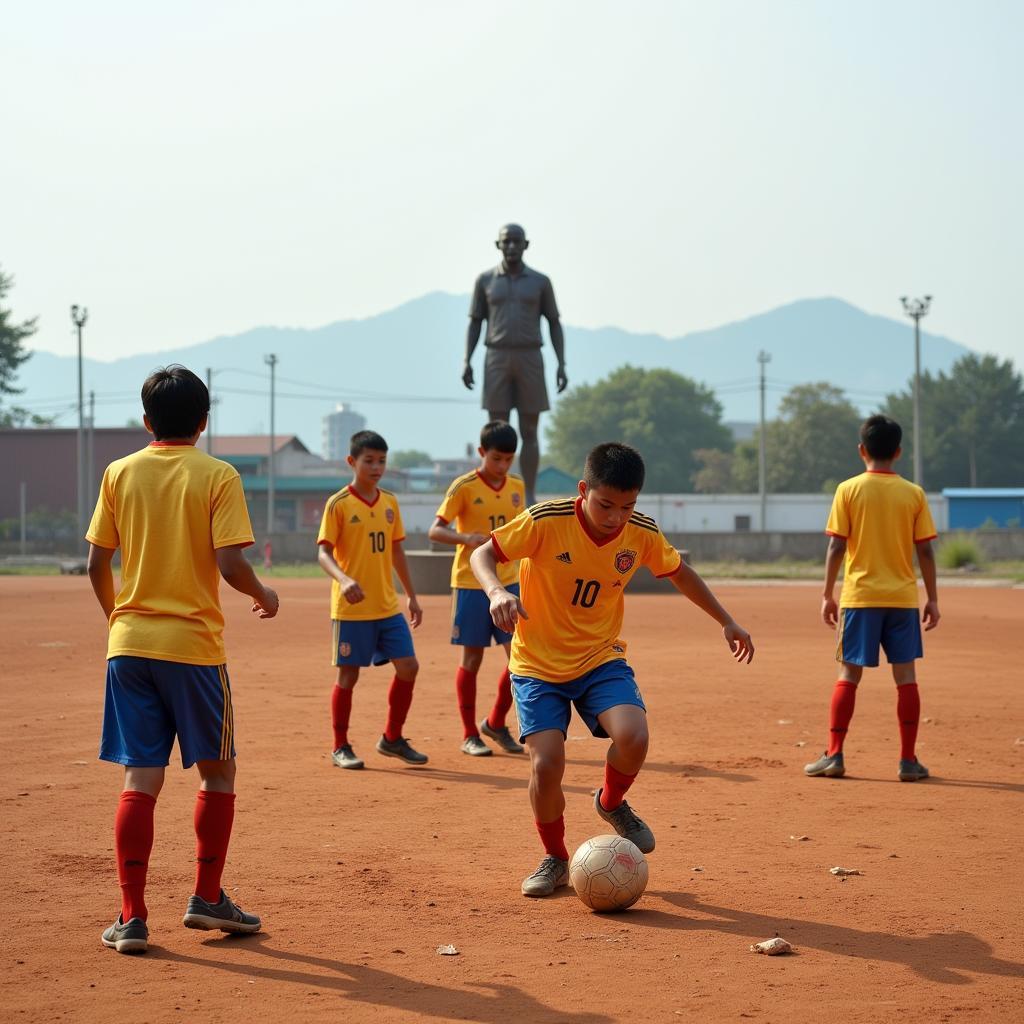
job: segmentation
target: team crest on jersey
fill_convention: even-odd
[[[521,503],[521,496],[517,493],[513,493],[511,497],[511,502],[514,507],[518,508]]]
[[[351,644],[348,642],[341,642],[339,646],[339,653],[341,657],[349,657],[351,654]]]
[[[392,509],[388,508],[385,512],[385,516],[386,520],[389,524],[393,524],[395,518],[394,513]]]
[[[637,551],[629,549],[622,549],[615,554],[614,565],[617,572],[624,574],[630,571],[634,565]]]

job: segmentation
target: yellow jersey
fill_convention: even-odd
[[[215,552],[217,548],[252,544],[254,539],[239,475],[235,469],[190,445],[155,441],[146,448],[110,464],[104,473],[97,502],[86,537],[91,544],[108,549],[121,549],[121,584],[109,622],[108,658],[127,655],[197,665],[220,665],[226,663],[223,641],[224,620],[219,601],[219,573]]]
[[[330,547],[334,558],[345,574],[358,582],[365,596],[359,604],[351,604],[345,599],[337,582],[332,580],[331,599],[331,614],[333,619],[360,621],[386,618],[399,613],[399,603],[393,580],[393,544],[404,540],[404,530],[397,500],[393,493],[379,488],[375,499],[369,503],[351,487],[347,485],[329,499],[324,510],[317,543]]]
[[[521,601],[529,618],[519,618],[512,642],[510,668],[513,673],[555,683],[571,682],[607,662],[625,657],[626,645],[619,637],[623,615],[623,593],[633,575],[644,564],[659,578],[677,573],[682,559],[650,517],[635,511],[621,530],[609,538],[594,537],[587,526],[579,497],[539,503],[491,535],[498,562],[520,559]]]
[[[891,471],[869,470],[838,485],[828,520],[826,533],[847,540],[844,579],[840,601],[840,607],[872,607],[917,608],[919,602],[914,562],[914,544],[935,539],[937,533],[923,489]]]
[[[521,477],[508,474],[498,488],[492,487],[478,470],[455,478],[435,516],[447,525],[454,522],[456,531],[464,534],[475,533],[488,535],[516,517],[525,507],[525,488]],[[451,588],[481,589],[470,567],[471,548],[461,544],[457,547],[451,575]],[[513,561],[498,565],[498,578],[503,585],[515,582],[517,575],[517,564]]]

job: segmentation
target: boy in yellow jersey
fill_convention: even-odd
[[[735,658],[749,663],[755,650],[749,634],[732,619],[698,575],[684,563],[651,518],[634,510],[644,479],[644,464],[639,452],[623,443],[604,443],[589,452],[578,497],[533,505],[524,515],[493,532],[490,541],[472,552],[471,567],[489,599],[494,624],[513,633],[510,666],[520,733],[529,751],[531,763],[530,797],[537,828],[546,853],[538,869],[522,883],[524,896],[546,897],[568,882],[568,854],[564,839],[564,797],[561,786],[565,763],[565,738],[573,706],[595,736],[610,737],[603,787],[595,795],[595,812],[646,853],[655,849],[654,835],[623,798],[646,759],[648,739],[645,707],[619,635],[623,613],[623,592],[637,569],[644,564],[658,577],[669,577],[676,589],[723,626],[723,636]],[[520,558],[520,598],[503,586],[496,572],[497,563]]]
[[[842,665],[831,699],[829,746],[819,759],[804,767],[808,776],[841,777],[845,772],[843,745],[855,707],[856,693],[864,668],[879,665],[879,646],[885,651],[897,689],[897,711],[901,740],[898,780],[910,782],[928,778],[928,770],[916,759],[915,746],[921,707],[914,663],[923,656],[916,577],[913,562],[915,548],[927,596],[922,616],[927,631],[939,623],[935,557],[931,542],[937,534],[923,489],[897,475],[892,467],[901,454],[902,427],[890,418],[875,414],[861,425],[859,450],[866,472],[841,483],[836,491],[826,530],[829,537],[821,615],[826,625],[839,630],[836,658]],[[845,554],[845,573],[839,606],[834,599],[834,585]]]
[[[237,470],[194,447],[208,419],[209,395],[204,382],[182,366],[170,366],[150,374],[142,388],[145,426],[156,438],[148,447],[107,466],[87,537],[89,578],[109,626],[106,695],[100,758],[125,766],[125,781],[115,820],[115,845],[122,898],[122,914],[102,935],[102,944],[125,954],[147,949],[146,874],[153,841],[153,813],[176,736],[184,768],[196,765],[202,780],[193,815],[198,848],[196,884],[183,921],[187,927],[230,932],[256,932],[261,919],[238,908],[220,886],[233,821],[235,762],[233,711],[222,637],[224,621],[218,594],[219,577],[253,600],[252,610],[261,618],[272,618],[278,610],[278,596],[259,582],[241,551],[254,540]],[[115,593],[111,559],[121,549],[121,588]]]
[[[388,695],[388,711],[384,732],[377,744],[377,752],[412,765],[426,764],[427,756],[415,750],[401,734],[411,704],[418,667],[410,630],[400,610],[392,573],[396,572],[406,593],[410,620],[414,629],[422,621],[422,610],[414,591],[403,546],[404,530],[396,496],[377,486],[386,469],[387,444],[381,435],[365,429],[352,436],[348,461],[354,473],[352,482],[327,500],[317,541],[319,564],[332,579],[331,598],[332,636],[332,662],[338,671],[332,693],[333,763],[341,768],[362,769],[363,761],[357,757],[347,737],[353,692],[361,667],[392,662],[395,672]]]
[[[488,541],[490,532],[513,520],[525,507],[525,489],[522,479],[509,473],[519,441],[514,427],[503,421],[490,421],[482,428],[478,450],[481,460],[480,467],[454,480],[428,533],[433,542],[458,545],[451,576],[453,595],[451,643],[462,647],[461,665],[456,674],[456,693],[464,734],[461,751],[472,756],[491,756],[491,748],[480,738],[481,731],[508,753],[523,753],[523,747],[513,739],[505,720],[512,703],[510,674],[506,665],[500,677],[494,705],[488,715],[477,726],[476,717],[477,678],[485,649],[494,641],[503,647],[508,658],[512,634],[499,629],[491,619],[488,600],[468,564],[473,550]],[[511,561],[498,567],[499,580],[509,592],[518,595],[517,566]]]

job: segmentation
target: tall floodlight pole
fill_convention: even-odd
[[[762,532],[766,532],[767,490],[766,433],[766,383],[765,368],[771,359],[771,355],[762,350],[758,353],[760,405],[759,425],[759,484],[760,506],[760,528]]]
[[[86,463],[87,503],[86,510],[96,501],[95,486],[95,391],[89,390],[89,406],[88,429],[86,449]]]
[[[268,474],[268,503],[267,507],[268,525],[267,529],[268,539],[274,533],[275,513],[275,466],[274,462],[275,452],[275,369],[278,359],[276,355],[272,354],[265,357],[265,362],[270,368],[270,428]]]
[[[78,411],[77,446],[77,510],[78,548],[81,553],[85,551],[86,513],[85,444],[84,421],[83,358],[82,330],[87,320],[87,308],[71,305],[71,317],[77,332]]]
[[[922,299],[909,300],[906,296],[900,298],[905,312],[914,322],[915,352],[915,364],[913,394],[913,466],[914,482],[923,487],[922,442],[920,415],[920,319],[928,313],[933,296],[927,295]]]

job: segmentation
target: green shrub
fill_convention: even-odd
[[[950,536],[938,547],[937,558],[938,564],[944,568],[955,569],[970,565],[979,566],[983,564],[984,559],[982,551],[978,544],[970,536],[961,533]]]

